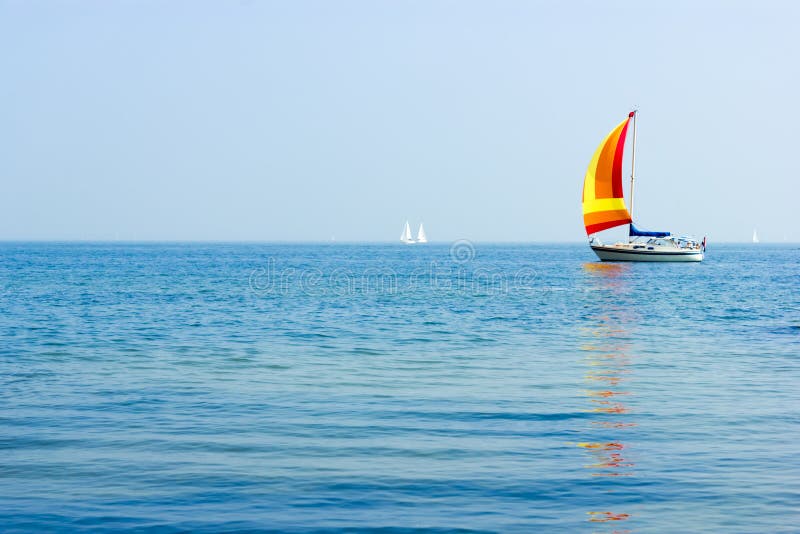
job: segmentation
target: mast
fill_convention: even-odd
[[[633,218],[634,196],[635,167],[635,157],[636,139],[637,135],[636,130],[636,118],[637,110],[633,110],[630,114],[633,118],[633,139],[632,148],[631,171],[630,199],[630,212],[631,218]]]

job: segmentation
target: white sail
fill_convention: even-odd
[[[758,243],[760,242],[758,237],[756,229],[754,229],[753,233],[752,242],[754,243]]]
[[[420,243],[427,243],[427,238],[424,229],[423,224],[421,223],[418,231],[417,238],[417,242]]]
[[[401,235],[400,240],[405,243],[409,244],[414,243],[411,232],[409,222],[407,221],[404,228],[403,232]]]

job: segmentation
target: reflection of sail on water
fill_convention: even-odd
[[[632,378],[630,348],[630,334],[627,327],[633,323],[630,309],[625,306],[624,277],[629,268],[628,264],[606,264],[590,263],[585,266],[591,284],[599,290],[593,294],[581,349],[585,354],[585,360],[589,368],[585,376],[587,387],[585,393],[586,411],[593,414],[589,427],[585,431],[586,440],[576,444],[585,451],[589,460],[585,465],[592,477],[611,482],[616,477],[633,477],[634,462],[630,458],[626,429],[636,425],[629,420],[630,407],[629,400],[633,393],[627,388]],[[616,509],[612,511],[610,504],[603,509],[588,511],[588,521],[595,523],[625,521],[632,515]]]

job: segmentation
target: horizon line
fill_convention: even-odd
[[[228,239],[74,239],[40,238],[25,239],[13,238],[0,238],[0,243],[5,244],[9,243],[70,244],[209,244],[320,244],[333,245],[340,244],[387,245],[392,244],[409,246],[399,241],[389,240],[287,240],[280,239],[268,240]],[[419,246],[449,244],[464,240],[474,243],[493,244],[581,244],[586,242],[582,240],[483,240],[466,238],[462,237],[450,240],[439,240],[426,243],[412,243]],[[800,241],[762,241],[756,244],[749,241],[736,241],[720,240],[711,242],[711,244],[739,244],[744,245],[783,244],[787,245],[800,244]]]

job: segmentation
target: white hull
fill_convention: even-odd
[[[621,245],[589,245],[601,261],[626,261],[649,262],[701,262],[704,258],[704,254],[702,250],[696,249],[681,249],[674,247],[655,247],[648,249],[647,247],[635,248],[628,244]]]

